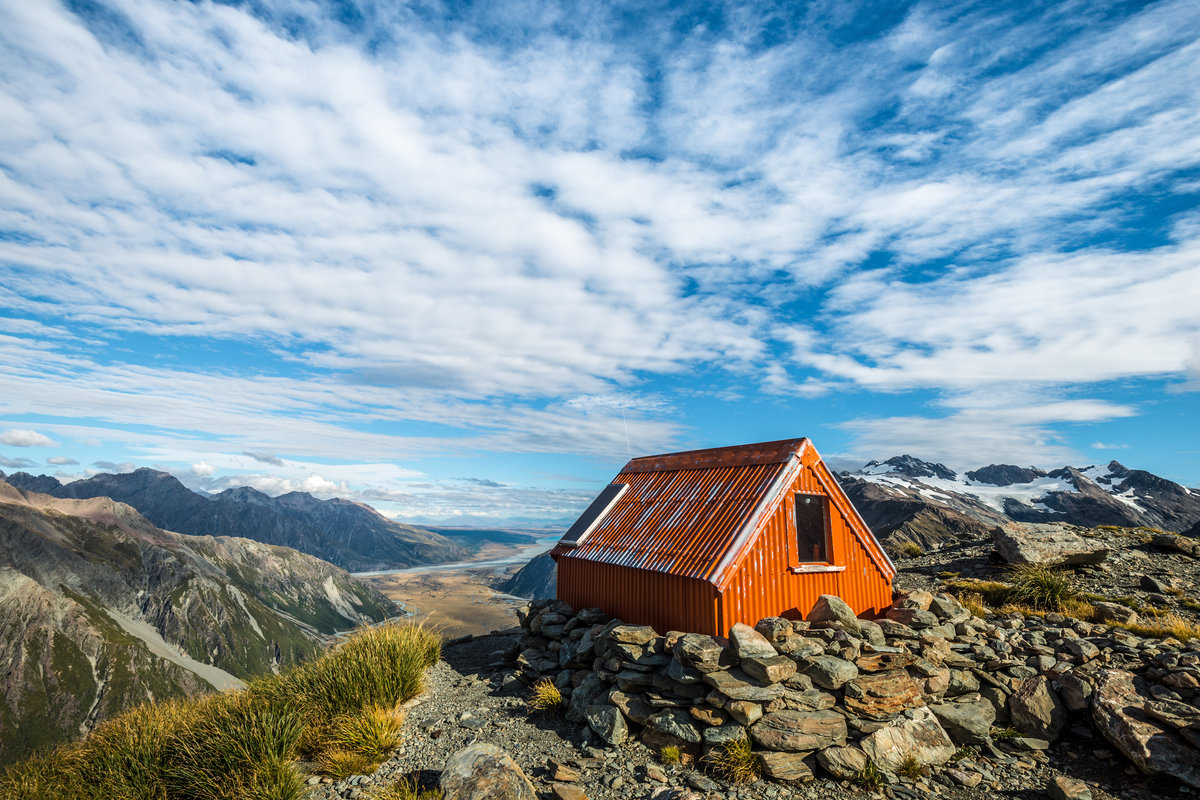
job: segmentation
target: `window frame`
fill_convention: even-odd
[[[828,495],[820,492],[792,491],[792,500],[791,529],[789,537],[789,552],[790,572],[798,573],[842,572],[845,566],[835,566],[831,516],[833,505]],[[822,519],[823,553],[825,560],[819,561],[800,561],[799,503],[801,497],[817,498],[821,504]]]

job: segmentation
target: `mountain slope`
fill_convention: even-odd
[[[323,501],[298,491],[273,498],[248,487],[232,488],[210,497],[190,490],[168,473],[144,468],[131,473],[101,474],[65,485],[48,476],[31,476],[17,472],[6,479],[14,486],[63,498],[109,497],[134,507],[155,525],[168,530],[197,535],[236,536],[295,549],[353,571],[367,571],[465,559],[467,551],[443,536],[390,520],[368,506],[341,499]]]
[[[944,523],[952,511],[990,527],[1011,520],[1030,522],[1063,522],[1091,527],[1100,525],[1143,526],[1179,532],[1200,524],[1200,493],[1141,470],[1130,470],[1114,460],[1105,466],[1065,467],[1050,472],[1010,465],[991,465],[959,475],[939,464],[931,464],[906,455],[883,462],[872,461],[855,473],[842,473],[837,477],[878,536],[919,541],[904,534],[904,528],[919,528],[933,516]],[[972,526],[956,517],[944,526],[950,535],[969,534]]]
[[[499,587],[501,591],[514,596],[533,599],[556,597],[556,563],[547,551],[536,556]]]
[[[330,633],[397,614],[393,603],[334,566],[292,550],[238,538],[186,536],[157,529],[129,506],[106,498],[75,500],[22,491],[0,481],[0,762],[8,762],[40,744],[74,738],[102,719],[132,704],[235,686],[244,678],[271,671],[276,665],[295,662],[319,650]]]

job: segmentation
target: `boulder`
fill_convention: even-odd
[[[702,634],[688,633],[679,638],[674,647],[675,658],[683,665],[702,673],[708,673],[727,668],[737,662],[733,652],[722,644],[714,637]]]
[[[810,623],[827,622],[836,623],[845,630],[857,633],[860,629],[859,620],[849,605],[839,597],[832,595],[821,595],[806,618]]]
[[[990,703],[983,699],[975,701],[937,704],[928,706],[953,742],[960,745],[987,745],[990,741],[990,730],[996,719],[996,712]]]
[[[1065,776],[1060,775],[1052,778],[1046,785],[1046,792],[1052,800],[1092,800],[1092,794],[1087,784],[1082,781]]]
[[[648,718],[646,726],[683,741],[691,743],[700,743],[703,739],[689,713],[680,709],[665,709]]]
[[[767,777],[778,781],[792,783],[813,780],[813,774],[811,768],[805,760],[808,754],[802,753],[765,750],[757,752],[763,767],[763,774]]]
[[[607,635],[608,640],[613,643],[644,646],[658,636],[652,627],[646,626],[618,625],[610,630]]]
[[[760,633],[753,628],[742,623],[736,623],[731,627],[729,639],[734,650],[740,659],[757,658],[771,658],[776,656],[777,652],[773,645]]]
[[[797,669],[796,662],[786,656],[780,655],[775,655],[770,657],[757,657],[743,658],[741,664],[742,669],[750,676],[766,684],[778,683],[786,680],[796,673]]]
[[[1036,564],[1048,566],[1073,566],[1104,563],[1110,551],[1102,542],[1086,539],[1073,531],[1072,526],[1059,523],[1030,523],[1012,522],[996,528],[993,533],[993,541],[1001,557],[1008,563],[1022,565]]]
[[[794,634],[791,621],[780,617],[770,617],[760,620],[753,628],[770,642],[775,643],[781,642],[791,638]]]
[[[1102,670],[1097,676],[1092,708],[1093,721],[1102,735],[1144,772],[1150,774],[1166,774],[1195,788],[1200,788],[1200,760],[1195,749],[1191,748],[1164,723],[1155,719],[1146,712],[1145,705],[1153,698],[1146,682],[1123,670]]]
[[[704,681],[720,693],[733,700],[744,700],[761,703],[769,702],[783,696],[788,690],[781,684],[764,684],[755,680],[745,673],[737,669],[728,671],[720,671],[704,674]]]
[[[922,765],[939,765],[948,761],[957,749],[932,712],[927,708],[922,707],[911,711],[862,739],[860,746],[866,754],[879,768],[894,772],[910,757]]]
[[[863,674],[844,684],[844,705],[851,711],[861,716],[879,719],[886,718],[905,709],[923,705],[921,684],[902,669]]]
[[[1121,604],[1105,602],[1093,602],[1095,620],[1099,622],[1116,622],[1130,624],[1138,622],[1138,614],[1131,609]]]
[[[1037,738],[1053,741],[1060,735],[1066,724],[1066,709],[1045,675],[1038,675],[1025,681],[1009,699],[1008,704],[1012,725],[1023,732]]]
[[[817,685],[827,689],[838,689],[848,681],[858,677],[858,669],[853,663],[831,655],[819,655],[808,659],[800,665],[800,671],[807,676]]]
[[[440,779],[439,786],[446,800],[537,800],[537,795],[530,781],[512,758],[500,748],[490,744],[476,743],[454,753],[445,763]]]
[[[636,723],[644,725],[655,710],[645,699],[642,695],[626,693],[618,690],[612,690],[608,696],[609,703],[618,709],[627,718]]]
[[[742,725],[751,725],[763,716],[763,710],[762,705],[748,701],[738,700],[732,700],[727,704],[726,708],[729,714],[734,720]]]
[[[931,611],[914,608],[898,608],[894,607],[888,609],[885,614],[888,620],[916,630],[929,628],[938,625],[939,621],[936,615]]]
[[[866,768],[868,761],[866,754],[860,748],[849,746],[843,747],[836,746],[825,748],[817,753],[816,758],[821,767],[839,780],[853,780]]]
[[[808,752],[844,742],[848,732],[845,717],[833,710],[806,712],[785,710],[766,715],[749,729],[752,740],[765,749],[793,752]]]
[[[587,707],[584,714],[588,726],[603,740],[610,745],[617,746],[625,742],[628,737],[628,728],[623,715],[617,708],[611,705],[593,705]]]

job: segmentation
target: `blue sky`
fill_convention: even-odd
[[[153,465],[209,491],[244,483],[275,493],[296,488],[362,499],[406,520],[554,520],[572,516],[630,455],[806,435],[839,469],[905,452],[963,469],[995,462],[1051,467],[1119,461],[1200,486],[1200,13],[1194,3],[626,3],[84,0],[0,0],[0,468],[72,476]]]

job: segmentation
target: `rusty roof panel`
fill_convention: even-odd
[[[715,451],[697,451],[665,457],[651,457],[632,460],[613,482],[630,486],[590,535],[576,548],[555,547],[555,554],[588,561],[642,569],[707,580],[713,578],[713,572],[803,440],[790,440],[785,458],[781,442],[742,448],[721,448],[720,458],[714,458]],[[697,468],[680,468],[687,464],[705,465]],[[667,468],[663,461],[669,458],[675,465]],[[725,466],[707,466],[722,462]]]

